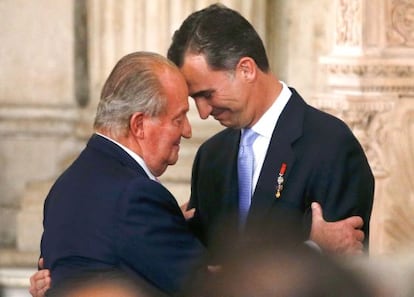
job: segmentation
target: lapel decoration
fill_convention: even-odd
[[[277,184],[275,196],[278,200],[279,199],[281,195],[281,191],[283,190],[284,177],[283,177],[286,171],[286,167],[287,167],[286,163],[282,163],[279,174],[277,180]]]

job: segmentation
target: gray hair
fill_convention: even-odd
[[[178,70],[174,64],[164,57],[156,53],[144,52],[135,52],[125,56],[117,63],[107,79],[102,90],[100,101],[98,105],[94,125],[94,129],[107,129],[112,135],[116,137],[126,133],[129,126],[130,117],[136,112],[141,112],[155,118],[167,109],[167,100],[165,96],[163,87],[159,79],[158,73],[166,67]]]

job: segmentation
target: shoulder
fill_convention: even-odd
[[[222,130],[206,140],[200,147],[199,150],[204,151],[212,150],[223,149],[227,146],[229,146],[233,145],[236,140],[237,142],[240,134],[240,130],[237,129],[227,128],[223,130]]]
[[[132,204],[136,207],[148,208],[166,208],[171,210],[175,212],[180,212],[178,204],[175,198],[168,189],[158,182],[150,179],[142,177],[138,177],[130,181],[125,187],[120,199],[121,207],[128,211]]]
[[[301,131],[301,135],[298,139],[297,144],[304,144],[308,150],[314,148],[318,150],[329,147],[342,152],[346,151],[346,148],[361,150],[361,147],[358,140],[348,125],[341,119],[333,115],[309,105],[294,89],[291,89],[293,94],[291,98],[292,102],[290,104],[288,115],[283,118],[291,127],[296,125],[297,129]],[[288,129],[285,124],[284,128]]]
[[[316,134],[326,139],[337,143],[343,141],[356,140],[354,135],[350,128],[343,120],[328,113],[320,110],[308,105],[305,115],[304,124],[304,133]]]

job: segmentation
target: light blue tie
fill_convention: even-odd
[[[250,129],[245,129],[242,135],[239,147],[238,162],[238,174],[239,196],[239,226],[241,230],[243,229],[246,221],[251,202],[252,188],[252,182],[254,163],[254,158],[252,146],[254,142],[258,135],[257,133]]]

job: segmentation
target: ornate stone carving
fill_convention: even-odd
[[[406,60],[405,62],[383,59],[358,59],[342,60],[338,58],[327,58],[321,60],[324,65],[324,71],[326,72],[329,84],[332,87],[339,89],[349,90],[350,88],[355,89],[359,92],[403,93],[405,94],[414,92],[414,62],[413,60]]]
[[[362,77],[376,77],[380,76],[390,78],[399,78],[414,77],[414,65],[398,65],[394,64],[390,65],[384,64],[369,64],[361,63],[359,64],[332,64],[326,65],[326,68],[330,74],[351,75],[356,75]]]
[[[382,148],[387,142],[384,130],[387,126],[384,119],[392,110],[394,105],[393,100],[370,100],[371,98],[365,98],[361,96],[360,98],[342,96],[338,97],[333,96],[329,98],[325,94],[324,98],[312,101],[312,105],[341,119],[349,126],[359,140],[365,151],[371,167],[376,177],[384,177],[390,175],[387,167],[386,156]]]
[[[377,240],[375,248],[376,252],[404,252],[414,248],[414,224],[411,217],[414,212],[414,107],[414,96],[388,95],[384,94],[377,96],[363,94],[361,95],[330,95],[324,95],[324,97],[312,102],[316,106],[344,120],[354,132],[364,148],[375,176],[378,190],[375,194],[375,223],[372,229]]]
[[[383,149],[387,151],[388,159],[388,167],[393,173],[387,181],[383,195],[384,208],[388,210],[384,214],[384,227],[387,238],[385,245],[387,251],[394,252],[404,250],[408,251],[414,247],[414,222],[412,218],[414,211],[414,114],[413,97],[402,100],[398,103],[398,109],[391,115],[390,120],[398,119],[387,131],[387,145]]]
[[[337,15],[336,34],[336,44],[346,46],[357,46],[361,45],[361,33],[362,11],[362,6],[360,0],[339,0],[338,3]]]
[[[387,40],[390,46],[397,46],[414,47],[414,3],[410,0],[389,0],[390,11],[387,32]]]

